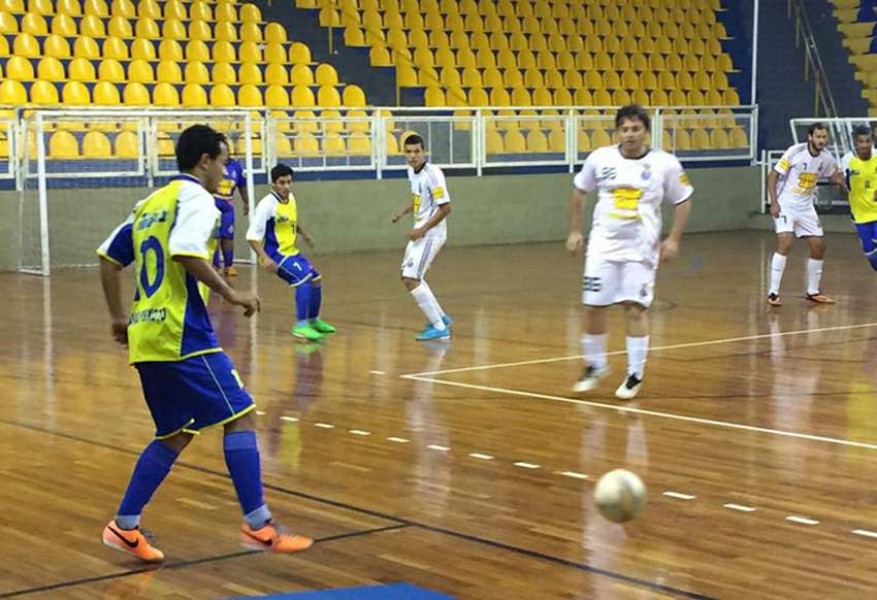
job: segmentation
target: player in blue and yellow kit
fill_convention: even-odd
[[[130,217],[99,247],[101,282],[111,318],[111,330],[117,341],[128,346],[130,361],[139,373],[144,395],[156,426],[155,438],[139,457],[116,517],[103,529],[103,544],[152,563],[164,560],[163,553],[152,546],[139,528],[141,512],[169,472],[180,453],[202,429],[223,425],[225,460],[245,516],[240,538],[248,547],[289,553],[309,547],[312,539],[287,533],[272,523],[270,511],[264,502],[253,403],[228,356],[220,349],[202,296],[202,284],[235,305],[243,307],[248,318],[261,308],[257,296],[233,290],[209,264],[219,214],[211,196],[222,177],[228,146],[223,135],[202,124],[185,129],[177,142],[176,153],[180,175],[136,205]],[[121,298],[121,270],[134,263],[136,289],[130,317],[126,317]]]
[[[866,126],[857,126],[854,131],[855,155],[843,166],[849,191],[848,197],[853,219],[866,257],[874,270],[877,271],[877,156],[873,151],[873,142],[870,129]]]
[[[219,248],[215,251],[213,261],[214,265],[217,269],[221,266],[219,256],[222,252],[225,275],[232,277],[238,275],[234,265],[234,231],[235,219],[234,200],[235,192],[239,191],[243,203],[242,208],[243,214],[247,215],[249,211],[249,200],[246,181],[242,165],[236,160],[229,157],[224,165],[223,176],[214,195],[216,207],[221,213],[221,220],[218,232]]]
[[[321,275],[298,249],[297,242],[299,236],[306,244],[313,245],[311,238],[301,227],[298,218],[296,199],[292,193],[293,169],[286,165],[278,164],[271,171],[272,191],[259,202],[247,233],[247,240],[258,256],[261,265],[275,273],[295,289],[297,320],[291,331],[294,336],[310,341],[321,340],[325,335],[337,331],[334,327],[319,317],[322,299]]]

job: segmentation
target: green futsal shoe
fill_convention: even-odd
[[[311,321],[310,326],[316,331],[322,334],[332,334],[336,332],[336,328],[330,324],[319,318],[317,318]]]
[[[316,330],[310,323],[306,325],[296,325],[291,329],[291,333],[294,337],[309,341],[318,341],[323,338],[323,334]]]

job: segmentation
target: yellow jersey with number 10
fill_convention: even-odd
[[[849,190],[848,198],[855,223],[865,223],[877,221],[877,202],[875,202],[875,193],[877,193],[877,154],[873,154],[868,160],[862,160],[857,156],[853,156],[846,166],[845,173]]]
[[[188,175],[180,175],[136,205],[128,219],[114,231],[98,250],[99,255],[124,267],[134,262],[136,287],[128,328],[129,354],[130,362],[177,361],[221,350],[213,330],[198,281],[173,257],[190,256],[210,260],[215,245],[214,234],[220,214],[215,206],[213,197],[203,188],[198,180]]]

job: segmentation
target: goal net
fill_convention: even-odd
[[[177,138],[184,129],[195,124],[207,124],[228,136],[232,154],[244,167],[250,201],[254,199],[254,176],[265,171],[261,141],[262,119],[244,111],[225,111],[42,110],[29,113],[21,121],[19,160],[19,271],[47,276],[53,268],[96,265],[95,249],[116,225],[127,216],[134,204],[165,183],[177,172],[174,150]],[[239,235],[237,256],[249,256]],[[235,202],[239,216],[241,211],[239,196]]]

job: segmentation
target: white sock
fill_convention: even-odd
[[[581,337],[584,359],[586,364],[600,370],[607,368],[606,344],[607,334],[585,334]]]
[[[820,286],[823,267],[823,260],[817,260],[810,258],[807,265],[807,293],[810,295],[814,295],[820,293]]]
[[[635,337],[627,336],[626,341],[626,346],[628,358],[628,375],[634,375],[641,380],[643,375],[648,352],[649,336]]]
[[[426,317],[428,322],[434,327],[439,330],[447,329],[442,320],[440,310],[430,289],[421,283],[410,292],[417,302]]]
[[[442,318],[446,316],[445,312],[439,304],[434,294],[425,279],[422,279],[420,286],[425,288],[425,289],[432,297],[434,303]]]
[[[771,264],[770,288],[769,293],[778,295],[779,293],[781,281],[786,264],[787,257],[774,252]]]

